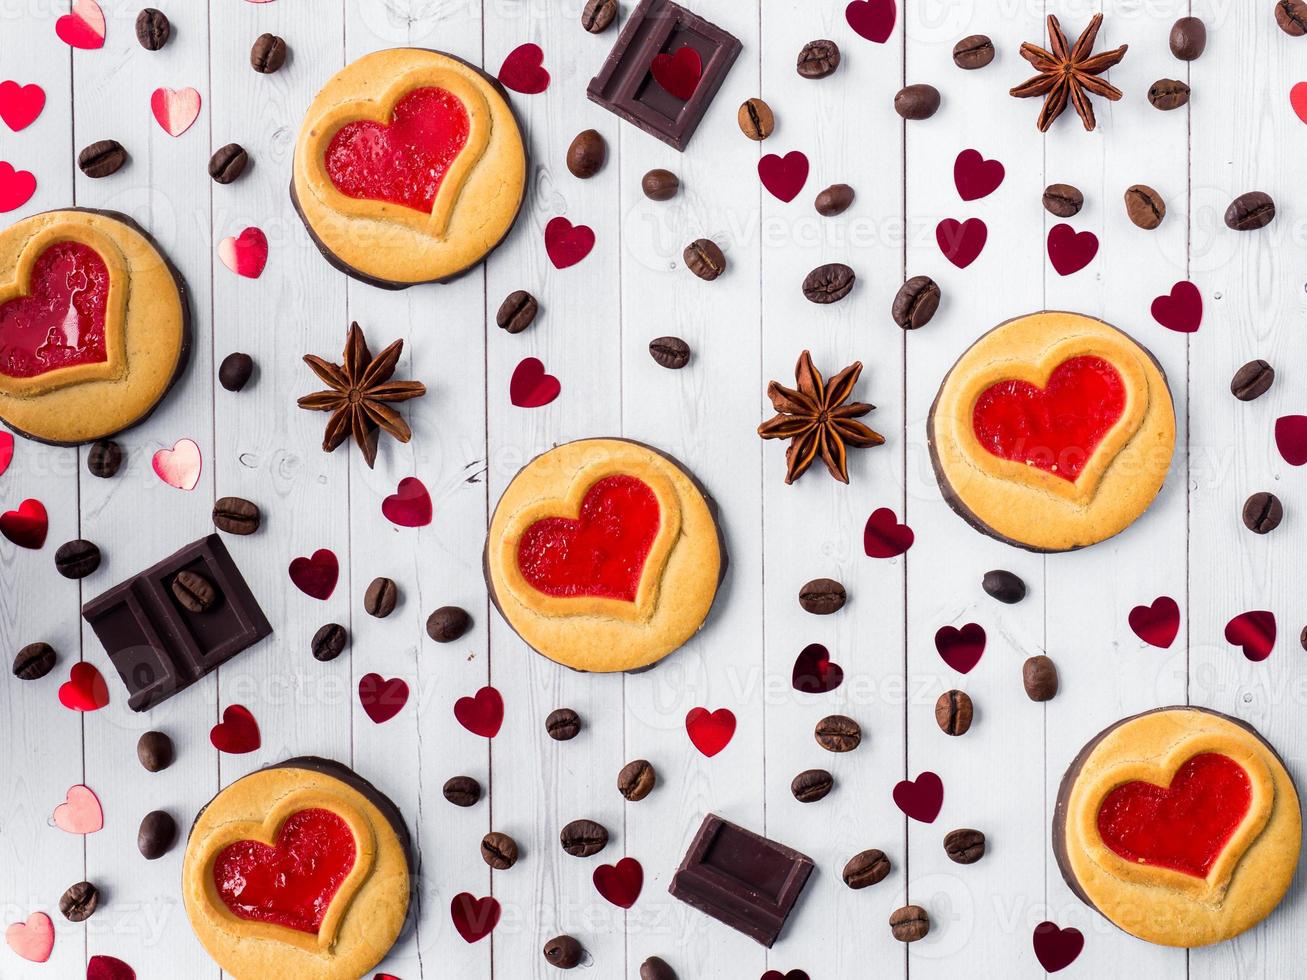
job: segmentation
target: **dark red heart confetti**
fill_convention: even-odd
[[[425,526],[431,523],[433,510],[430,494],[421,480],[415,477],[406,477],[399,482],[396,492],[383,500],[381,509],[384,517],[397,526],[414,528]]]
[[[595,868],[593,875],[593,882],[600,895],[608,901],[621,908],[628,909],[632,907],[641,893],[643,882],[643,870],[639,862],[631,857],[624,857],[614,865],[601,865]]]
[[[48,516],[45,508],[39,500],[27,499],[22,501],[17,509],[0,514],[0,534],[19,547],[36,550],[40,549],[45,542],[48,530]]]
[[[547,254],[554,266],[561,270],[575,265],[588,256],[595,243],[595,234],[590,227],[583,225],[573,225],[566,217],[558,216],[548,221],[545,231],[545,244]]]
[[[550,74],[543,66],[543,51],[536,43],[524,43],[513,50],[504,60],[497,77],[504,86],[514,91],[524,94],[540,94],[547,90],[550,83]]]
[[[783,974],[778,970],[769,970],[762,976],[761,980],[810,980],[809,976],[805,971],[796,969]]]
[[[1287,463],[1293,466],[1300,466],[1307,462],[1307,416],[1298,415],[1281,416],[1275,423],[1275,439],[1278,451]]]
[[[561,391],[561,385],[556,377],[547,373],[543,364],[537,357],[526,357],[515,368],[509,387],[510,400],[513,405],[520,408],[538,408],[548,404],[557,398]]]
[[[891,508],[879,508],[871,514],[864,529],[864,551],[871,558],[893,558],[906,552],[914,542],[914,532],[905,524],[900,524]]]
[[[1257,610],[1242,613],[1234,617],[1227,623],[1224,633],[1226,642],[1241,647],[1243,654],[1250,662],[1261,662],[1268,658],[1274,648],[1277,632],[1275,616],[1271,611]]]
[[[954,177],[956,189],[963,201],[972,201],[982,199],[995,191],[1003,182],[1005,175],[1005,169],[1002,163],[996,160],[988,160],[976,149],[966,149],[957,156],[954,167]]]
[[[1177,601],[1168,596],[1160,596],[1152,604],[1135,606],[1128,615],[1128,622],[1133,632],[1146,643],[1164,649],[1170,647],[1176,638],[1180,625],[1180,611]]]
[[[504,717],[504,704],[500,692],[492,686],[484,686],[474,696],[459,698],[454,707],[455,717],[464,728],[476,735],[492,739],[499,731]]]
[[[1154,319],[1165,328],[1182,333],[1196,332],[1200,327],[1203,315],[1203,302],[1201,294],[1196,285],[1188,281],[1180,281],[1173,286],[1169,294],[1160,296],[1154,299],[1151,306],[1151,313]]]
[[[805,154],[795,149],[782,157],[776,154],[766,154],[758,161],[758,173],[763,185],[773,196],[786,203],[793,201],[804,188],[809,174],[809,162]]]
[[[792,674],[792,685],[795,690],[805,693],[828,693],[838,688],[844,679],[844,673],[841,666],[831,661],[829,652],[824,645],[813,643],[805,647],[799,654],[794,663]]]
[[[72,666],[69,680],[58,689],[58,698],[61,704],[74,711],[87,712],[98,710],[106,706],[110,699],[107,684],[98,669],[92,664],[85,662],[78,662]]]
[[[1097,236],[1088,231],[1077,233],[1069,224],[1059,223],[1050,230],[1047,241],[1047,248],[1050,261],[1060,276],[1068,276],[1085,268],[1095,257],[1099,248],[1099,242]]]
[[[1036,956],[1042,967],[1049,973],[1060,971],[1073,963],[1079,957],[1084,945],[1084,938],[1082,933],[1074,927],[1060,928],[1052,921],[1045,921],[1036,926],[1033,933],[1033,948]]]
[[[463,939],[468,943],[475,943],[491,933],[500,920],[501,910],[499,902],[492,896],[477,898],[466,892],[455,895],[451,902],[451,917],[455,928]]]
[[[703,71],[702,58],[696,50],[688,46],[684,46],[671,53],[660,53],[653,58],[650,67],[651,73],[658,84],[670,94],[686,102],[692,97],[702,77]]]
[[[936,229],[937,243],[944,257],[958,268],[966,268],[980,255],[986,243],[988,231],[985,223],[980,218],[969,218],[964,223],[952,218],[946,218],[939,222]]]
[[[949,625],[940,628],[935,635],[935,645],[940,656],[948,666],[963,674],[969,673],[979,662],[984,652],[986,643],[986,633],[979,624],[967,623],[959,629]]]
[[[313,598],[325,601],[334,591],[339,577],[339,565],[336,555],[330,549],[319,549],[310,557],[297,557],[290,563],[289,574],[292,581],[302,592]]]
[[[123,961],[112,956],[96,955],[90,958],[87,964],[86,980],[136,980],[136,974],[132,967]]]
[[[409,697],[409,688],[406,682],[399,678],[387,679],[376,673],[369,673],[360,678],[358,690],[360,702],[365,712],[374,723],[381,724],[393,718],[405,705]]]
[[[721,708],[711,711],[703,707],[694,707],[687,714],[685,720],[686,731],[691,741],[700,752],[707,757],[712,757],[722,751],[731,740],[736,730],[736,717],[728,708]]]
[[[846,19],[850,27],[862,37],[876,43],[884,43],[892,35],[897,15],[895,0],[853,0],[846,8]]]
[[[914,780],[902,780],[893,789],[893,798],[896,804],[903,813],[912,818],[925,823],[934,822],[943,805],[944,788],[941,778],[932,771],[924,771]]]
[[[232,754],[246,754],[257,750],[261,745],[261,737],[258,725],[252,713],[244,705],[232,704],[224,710],[221,722],[211,727],[210,738],[212,745],[221,752]]]

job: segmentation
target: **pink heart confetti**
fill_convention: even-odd
[[[52,815],[52,820],[55,826],[67,833],[77,835],[88,835],[100,831],[104,825],[103,809],[97,795],[87,786],[79,784],[73,786],[67,791],[65,801],[55,808]]]
[[[26,961],[37,963],[44,963],[48,961],[52,953],[55,940],[55,933],[52,921],[44,912],[31,913],[26,922],[9,924],[5,934],[6,943],[15,954]]]
[[[219,243],[218,250],[219,258],[229,270],[244,278],[259,279],[268,261],[269,247],[265,233],[259,227],[247,227],[236,237],[228,236]]]
[[[152,112],[160,127],[171,136],[178,137],[187,131],[197,120],[201,106],[201,97],[198,91],[192,87],[175,90],[161,86],[152,93],[150,103]]]
[[[99,49],[104,45],[106,32],[106,21],[102,10],[95,0],[74,0],[71,13],[62,16],[56,21],[55,30],[59,39],[74,48],[85,50]]]
[[[162,482],[179,490],[188,491],[194,490],[199,481],[202,468],[202,457],[200,448],[197,443],[187,437],[175,443],[171,449],[160,449],[153,455],[152,464],[155,473]]]

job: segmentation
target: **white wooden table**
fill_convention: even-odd
[[[1274,419],[1303,409],[1307,258],[1302,189],[1307,130],[1289,108],[1290,85],[1307,79],[1307,45],[1276,30],[1269,0],[1125,0],[1001,3],[972,0],[902,0],[895,36],[880,46],[852,34],[840,0],[696,0],[691,6],[740,37],[745,49],[688,152],[680,155],[586,101],[585,88],[616,36],[583,33],[576,0],[220,0],[162,3],[175,35],[160,53],[139,48],[131,25],[141,4],[106,0],[107,46],[74,54],[53,35],[62,0],[0,0],[0,77],[42,84],[50,100],[38,123],[16,135],[0,125],[0,158],[38,175],[38,194],[10,219],[66,205],[124,210],[155,234],[190,282],[197,328],[189,373],[148,423],[122,436],[129,462],[108,482],[87,475],[84,451],[22,442],[0,484],[2,510],[36,496],[50,511],[50,539],[39,553],[0,541],[0,650],[46,639],[61,653],[56,673],[36,683],[0,678],[0,905],[5,923],[50,910],[59,931],[52,961],[37,968],[0,949],[0,976],[77,978],[96,952],[126,959],[143,979],[217,977],[180,906],[181,849],[152,864],[134,846],[140,816],[164,807],[184,825],[223,784],[292,755],[318,754],[350,763],[400,803],[421,849],[421,915],[382,968],[402,980],[548,977],[543,941],[566,930],[586,944],[593,978],[633,977],[645,956],[662,953],[687,978],[755,979],[769,968],[831,978],[1038,975],[1030,933],[1045,918],[1084,931],[1085,951],[1066,976],[1289,978],[1307,957],[1301,887],[1267,923],[1233,942],[1187,954],[1138,943],[1083,907],[1063,884],[1047,843],[1053,801],[1064,766],[1093,733],[1127,713],[1188,700],[1252,721],[1304,777],[1302,479],[1274,451]],[[528,202],[509,241],[481,268],[452,284],[387,294],[336,274],[311,245],[286,196],[294,136],[311,95],[347,60],[398,44],[443,48],[494,71],[524,41],[539,42],[554,81],[545,95],[512,97],[531,141]],[[1037,557],[980,537],[947,509],[931,475],[923,423],[943,372],[979,334],[1006,318],[1041,308],[1077,309],[1128,329],[1161,359],[1177,400],[1180,450],[1158,503],[1120,538],[1077,554]],[[615,434],[651,442],[686,461],[720,501],[733,567],[708,628],[657,670],[627,677],[576,675],[531,654],[489,607],[479,565],[487,513],[521,463],[561,440]],[[226,540],[275,626],[275,637],[148,715],[133,714],[98,642],[78,617],[79,603],[209,531],[212,501],[245,495],[265,509],[260,533]],[[785,935],[771,952],[672,901],[666,885],[693,830],[710,809],[810,853],[819,869]],[[768,379],[787,379],[805,346],[828,372],[858,358],[886,447],[854,454],[847,488],[818,471],[786,488],[781,446],[756,439]],[[323,416],[297,410],[295,397],[317,387],[300,354],[337,355],[353,319],[375,344],[406,338],[401,375],[426,381],[430,394],[408,406],[414,442],[384,444],[375,471],[350,450],[319,451]],[[1111,79],[1127,93],[1087,135],[1072,115],[1042,138],[1033,125],[1039,104],[1006,95],[1031,73],[1016,48],[1042,39],[1045,5],[1076,33],[1100,5],[1108,15],[1100,47],[1131,44]],[[1099,258],[1065,279],[1047,264],[1041,190],[1055,180],[1081,186],[1088,204],[1072,224],[1101,238]],[[887,315],[898,284],[914,273],[936,277],[946,301],[928,328],[905,335]],[[1269,661],[1249,664],[1222,640],[1225,621],[1248,608],[1275,611],[1282,638]],[[1169,333],[1149,317],[1150,300],[1186,277],[1199,284],[1208,309],[1199,333]],[[1126,626],[1129,609],[1165,594],[1180,601],[1184,628],[1169,651],[1145,647]],[[600,899],[590,881],[594,865],[627,853],[644,864],[644,895],[626,914]],[[862,523],[876,507],[891,506],[917,533],[907,557],[876,562],[861,552]],[[794,657],[807,642],[826,643],[847,677],[833,695],[797,695],[788,682]],[[805,193],[786,206],[759,187],[758,154],[794,149],[813,162]],[[1007,180],[989,199],[963,204],[952,186],[953,159],[969,146],[1005,163]],[[583,264],[559,273],[545,257],[542,228],[556,214],[593,227],[599,243]],[[158,86],[196,86],[205,99],[198,125],[174,140],[151,119],[148,95]],[[943,776],[945,809],[932,826],[906,820],[890,799],[895,782],[929,769]],[[114,700],[84,717],[60,707],[55,691],[79,657],[106,671]],[[266,230],[272,255],[261,280],[238,279],[217,260],[216,243],[252,224]],[[459,891],[497,897],[505,917],[490,939],[468,946],[452,929],[448,902]],[[401,715],[378,727],[359,708],[357,678],[370,671],[405,678],[415,693]],[[203,479],[189,494],[163,485],[150,470],[150,454],[187,436],[203,447]],[[740,724],[727,750],[707,760],[689,745],[683,718],[693,706],[731,707]],[[990,242],[971,268],[954,270],[934,244],[937,221],[982,216]],[[84,781],[101,796],[106,828],[77,840],[48,822],[69,786]],[[432,489],[436,520],[420,531],[389,525],[379,502],[410,474]],[[287,563],[325,546],[341,557],[342,583],[324,604],[290,586]],[[263,728],[260,752],[220,757],[207,734],[229,703],[250,706]],[[990,646],[965,678],[943,665],[932,642],[940,625],[983,624]],[[451,706],[489,682],[503,692],[508,718],[491,742],[461,729]],[[562,397],[542,410],[512,407],[507,379],[532,354],[562,381]],[[857,269],[855,293],[830,308],[808,304],[797,287],[810,267],[838,259]],[[1221,223],[1229,199],[1251,188],[1271,192],[1281,209],[1272,228],[1241,236]],[[839,710],[858,719],[868,736],[857,753],[832,758],[812,742],[815,720]],[[581,816],[605,823],[614,839],[601,858],[570,859],[556,845],[560,826]],[[824,574],[845,581],[853,599],[840,615],[817,619],[798,610],[797,587]],[[572,135],[590,126],[610,142],[607,168],[583,183],[561,165]],[[978,720],[965,738],[945,738],[932,717],[936,695],[956,685],[974,696]],[[79,147],[112,136],[129,148],[130,165],[107,180],[87,180],[73,164]],[[903,125],[890,106],[896,89],[917,80],[937,84],[945,103],[933,120]],[[104,549],[102,569],[78,584],[55,574],[53,549],[81,535]],[[1237,516],[1247,493],[1276,489],[1289,515],[1273,535],[1253,537]],[[493,324],[499,300],[518,287],[538,295],[544,312],[529,332],[510,337]],[[1026,699],[1019,666],[1038,650],[1057,660],[1063,691],[1043,707]],[[1120,195],[1136,181],[1159,189],[1170,214],[1151,234],[1128,223]],[[1190,11],[1209,23],[1208,53],[1188,66],[1167,51],[1169,24]],[[1281,372],[1268,396],[1244,405],[1227,392],[1234,368],[1261,355]],[[841,884],[843,861],[868,846],[891,856],[892,877],[860,893]],[[802,43],[836,38],[846,59],[832,79],[805,81],[793,69]],[[724,246],[731,270],[706,284],[681,268],[681,248],[702,235]],[[426,614],[447,602],[472,609],[476,628],[451,647],[425,638]],[[84,926],[65,922],[54,907],[65,887],[86,877],[103,889],[104,905]],[[235,185],[217,186],[205,174],[210,151],[232,140],[247,146],[254,165]],[[778,130],[761,148],[737,132],[736,106],[758,94],[776,109]],[[619,767],[643,755],[662,780],[649,800],[627,805],[614,789]],[[153,776],[135,762],[137,735],[153,726],[177,742],[177,764]],[[890,937],[887,915],[909,900],[930,910],[931,936],[906,948]],[[272,77],[249,70],[248,46],[264,30],[286,37],[293,59]],[[975,866],[952,865],[940,839],[959,825],[983,829],[990,852]],[[992,35],[1001,55],[982,72],[954,68],[952,44],[975,31]],[[983,571],[1013,568],[1031,588],[1023,604],[1001,607],[979,589]],[[813,765],[833,768],[839,786],[819,805],[796,804],[789,779]],[[515,836],[524,856],[511,871],[490,873],[477,850],[490,828]],[[399,582],[403,605],[386,621],[362,613],[362,591],[379,574]],[[240,395],[215,385],[216,364],[233,349],[253,354],[259,371]],[[308,654],[313,631],[333,619],[350,627],[350,653],[324,665]],[[696,358],[679,374],[657,367],[645,345],[663,333],[687,338]],[[659,165],[680,174],[685,192],[668,205],[645,200],[639,176]],[[1192,82],[1191,107],[1161,114],[1144,95],[1163,76]],[[816,190],[842,180],[859,195],[844,217],[820,219],[810,205]],[[480,805],[463,811],[442,799],[442,782],[462,772],[490,788]],[[581,712],[586,730],[569,744],[545,736],[544,715],[562,705]]]

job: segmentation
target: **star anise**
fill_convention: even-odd
[[[834,478],[848,484],[847,447],[865,448],[884,444],[883,437],[856,419],[874,410],[874,405],[848,401],[862,371],[862,362],[855,362],[825,382],[813,364],[810,353],[805,350],[800,357],[796,369],[796,388],[789,388],[773,380],[768,387],[768,394],[778,414],[758,427],[758,433],[764,439],[788,439],[786,484],[790,484],[802,477],[819,454]]]
[[[412,435],[410,427],[390,405],[425,395],[426,387],[417,381],[390,381],[403,348],[403,340],[396,340],[374,358],[370,352],[362,330],[356,322],[351,325],[340,365],[336,365],[314,355],[306,354],[302,359],[329,388],[298,398],[299,407],[309,410],[331,412],[324,435],[323,448],[327,453],[333,451],[352,435],[370,468],[375,462],[379,431],[383,430],[402,443],[407,443]]]
[[[1047,28],[1051,52],[1031,43],[1022,43],[1020,54],[1034,66],[1038,74],[1009,92],[1012,96],[1022,98],[1043,96],[1045,101],[1038,119],[1038,129],[1045,133],[1070,103],[1078,113],[1087,132],[1096,129],[1095,113],[1089,95],[1097,95],[1112,101],[1121,100],[1123,92],[1097,76],[1120,62],[1126,54],[1127,45],[1096,55],[1091,55],[1104,15],[1098,12],[1073,46],[1068,46],[1068,41],[1055,15],[1048,15]]]

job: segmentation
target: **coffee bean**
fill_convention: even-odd
[[[686,247],[683,254],[683,259],[686,266],[693,274],[705,281],[715,281],[726,269],[726,259],[720,248],[710,239],[698,239]]]
[[[886,878],[890,872],[892,866],[884,852],[878,849],[869,849],[858,853],[848,860],[843,869],[842,875],[844,883],[851,889],[858,890],[878,883]]]
[[[135,26],[136,36],[141,46],[149,51],[158,51],[168,42],[171,32],[170,23],[165,14],[154,8],[146,8],[141,10],[136,19]]]
[[[861,729],[857,722],[847,716],[839,715],[831,715],[819,721],[815,728],[814,735],[819,745],[828,751],[838,753],[848,752],[857,748],[861,740]]]
[[[1077,215],[1084,206],[1084,197],[1082,192],[1072,185],[1061,183],[1050,184],[1045,190],[1043,197],[1043,205],[1048,212],[1058,217],[1067,218]]]
[[[377,577],[369,584],[364,597],[364,611],[376,618],[386,618],[393,612],[396,607],[398,599],[398,590],[396,584],[392,579],[385,577]]]
[[[116,475],[123,461],[123,452],[119,444],[111,440],[101,440],[94,443],[87,452],[87,468],[91,475],[104,479],[111,478]]]
[[[223,185],[231,184],[242,175],[247,166],[249,158],[246,150],[237,143],[228,143],[213,153],[208,164],[208,175],[217,183]]]
[[[57,656],[53,648],[48,643],[38,642],[22,647],[15,657],[12,672],[17,678],[28,681],[41,679],[50,673],[56,664]]]
[[[837,70],[841,61],[841,52],[836,42],[826,39],[818,39],[805,44],[798,55],[796,68],[799,75],[807,79],[819,79],[827,77]]]
[[[935,707],[935,717],[940,730],[951,736],[962,736],[971,728],[974,710],[971,698],[964,692],[954,689],[941,694],[937,700]]]
[[[894,99],[894,109],[904,120],[924,120],[933,116],[939,109],[941,100],[940,93],[934,86],[927,84],[913,84],[905,87],[898,92]]]
[[[84,922],[92,916],[98,907],[99,892],[95,885],[85,880],[69,887],[59,899],[59,910],[67,920],[74,923]]]
[[[436,642],[447,643],[456,641],[466,633],[471,623],[470,615],[458,606],[444,606],[435,610],[428,618],[426,624],[426,631],[429,637]]]
[[[477,780],[468,776],[456,776],[447,780],[443,786],[442,791],[447,801],[454,805],[461,807],[472,807],[478,802],[481,796],[481,786]]]
[[[101,551],[93,542],[82,539],[76,539],[60,546],[55,553],[55,566],[60,575],[66,578],[76,580],[84,578],[95,572],[101,564]]]
[[[219,597],[216,587],[204,576],[194,571],[184,570],[173,579],[171,586],[172,593],[178,604],[184,609],[194,614],[203,614],[216,607]]]
[[[681,369],[689,362],[691,355],[691,349],[685,341],[677,337],[667,336],[654,339],[649,345],[649,350],[652,357],[660,366],[670,369]]]
[[[967,70],[974,70],[988,66],[995,58],[995,49],[992,41],[987,35],[975,34],[964,38],[956,44],[953,50],[953,59],[957,67]]]
[[[606,160],[607,150],[606,142],[601,134],[592,128],[578,134],[569,146],[566,159],[566,165],[573,176],[582,179],[588,179],[596,175],[603,167]]]
[[[891,312],[893,318],[897,325],[906,330],[915,330],[927,324],[936,314],[941,298],[941,289],[930,276],[917,276],[909,279],[900,287],[893,301]]]
[[[277,72],[285,63],[288,51],[285,41],[280,37],[267,32],[259,36],[253,43],[250,54],[250,63],[255,71],[264,74],[271,74]]]
[[[613,22],[618,12],[618,0],[587,0],[582,12],[581,19],[582,25],[587,32],[597,34],[604,32]]]
[[[839,263],[830,263],[815,268],[805,278],[802,285],[802,292],[809,301],[819,305],[828,305],[843,299],[853,289],[856,279],[855,273],[849,266]]]
[[[828,615],[839,611],[847,602],[847,593],[845,587],[838,581],[828,578],[821,578],[808,581],[799,591],[799,604],[804,611],[817,615]]]
[[[902,942],[909,943],[923,939],[929,932],[930,924],[927,912],[919,906],[909,905],[900,908],[891,914],[889,921],[894,938]]]
[[[625,765],[619,773],[617,783],[619,791],[627,801],[637,802],[646,798],[655,787],[657,780],[656,769],[647,759],[637,759]]]
[[[156,773],[167,769],[175,759],[174,743],[167,734],[159,731],[148,731],[140,736],[137,745],[137,754],[140,764],[149,772]]]
[[[1046,702],[1055,697],[1058,691],[1058,674],[1054,660],[1044,655],[1036,655],[1027,659],[1023,666],[1023,683],[1028,697],[1034,702]]]
[[[261,527],[261,509],[251,501],[239,497],[229,496],[218,499],[215,503],[212,512],[212,522],[218,530],[237,535],[249,535],[254,533]]]
[[[818,769],[810,769],[800,773],[792,780],[791,791],[796,800],[802,803],[809,803],[819,801],[827,796],[833,787],[834,783],[832,774],[826,770]]]
[[[815,208],[819,214],[825,217],[832,217],[841,214],[849,208],[855,199],[855,193],[852,187],[846,184],[834,184],[821,191],[815,199]]]
[[[336,623],[328,623],[318,629],[311,640],[311,651],[314,658],[321,662],[330,662],[337,658],[344,650],[348,643],[348,633],[345,627]]]
[[[156,810],[149,813],[143,818],[139,828],[137,842],[140,853],[148,860],[155,860],[167,854],[172,848],[177,838],[177,826],[173,817],[165,811]]]
[[[1227,209],[1224,219],[1227,226],[1233,230],[1243,231],[1256,230],[1269,225],[1276,217],[1276,208],[1273,200],[1268,194],[1258,191],[1243,193],[1233,201]]]
[[[484,861],[491,868],[497,870],[506,870],[512,868],[518,858],[518,848],[516,842],[508,835],[497,832],[492,832],[485,835],[481,843],[480,851]]]
[[[577,857],[589,857],[602,851],[610,839],[607,830],[597,822],[585,818],[571,822],[564,826],[560,833],[560,842],[563,849],[567,854]]]
[[[1207,32],[1205,22],[1197,17],[1188,16],[1177,19],[1172,28],[1169,41],[1172,54],[1178,59],[1184,61],[1194,61],[1204,53],[1207,40]]]
[[[1266,393],[1274,382],[1275,372],[1272,366],[1264,360],[1256,359],[1244,365],[1235,373],[1230,386],[1232,394],[1241,401],[1251,401]]]
[[[77,161],[79,169],[89,178],[98,179],[112,175],[122,168],[127,160],[126,150],[117,140],[106,139],[91,143],[80,151]]]
[[[1169,111],[1185,106],[1190,100],[1190,87],[1184,82],[1174,79],[1158,79],[1149,89],[1147,97],[1150,103],[1156,108],[1163,111]]]
[[[1277,0],[1275,10],[1276,21],[1282,30],[1287,34],[1294,37],[1307,36],[1307,0]]]
[[[680,186],[679,178],[673,173],[664,169],[654,169],[647,172],[642,179],[642,189],[647,198],[660,202],[672,199],[678,194]]]
[[[766,102],[758,98],[750,98],[740,106],[737,116],[738,125],[745,136],[754,141],[762,141],[771,135],[775,126],[774,114]]]
[[[1280,500],[1275,494],[1268,492],[1258,492],[1251,495],[1244,504],[1242,512],[1243,522],[1248,529],[1258,534],[1266,534],[1278,527],[1283,518],[1283,506]]]
[[[510,334],[518,334],[527,329],[534,321],[539,311],[539,303],[532,294],[524,290],[516,290],[507,296],[501,304],[496,314],[496,324]]]
[[[580,942],[570,935],[560,935],[548,941],[544,946],[543,955],[547,962],[560,969],[571,969],[579,965],[582,960],[584,951]]]
[[[943,842],[946,854],[953,862],[966,865],[975,863],[985,855],[986,839],[983,833],[973,829],[963,828],[953,830],[946,834]]]
[[[663,960],[656,956],[651,956],[642,963],[639,972],[639,980],[678,980],[676,972]]]
[[[580,717],[572,708],[562,708],[551,711],[546,720],[546,730],[550,737],[557,741],[568,741],[576,737],[580,732],[582,725]]]
[[[1307,651],[1307,627],[1304,627],[1300,634],[1300,645]]]
[[[1165,202],[1155,190],[1146,185],[1136,184],[1127,189],[1124,196],[1125,205],[1128,217],[1137,227],[1146,230],[1153,230],[1160,226],[1166,214]]]
[[[239,392],[246,386],[253,372],[254,366],[254,361],[249,355],[241,352],[235,352],[226,356],[220,364],[218,376],[219,382],[224,389],[230,392]]]
[[[1025,583],[1019,576],[1009,571],[996,569],[985,573],[982,579],[982,588],[990,597],[1007,604],[1014,604],[1023,600],[1027,592]]]

